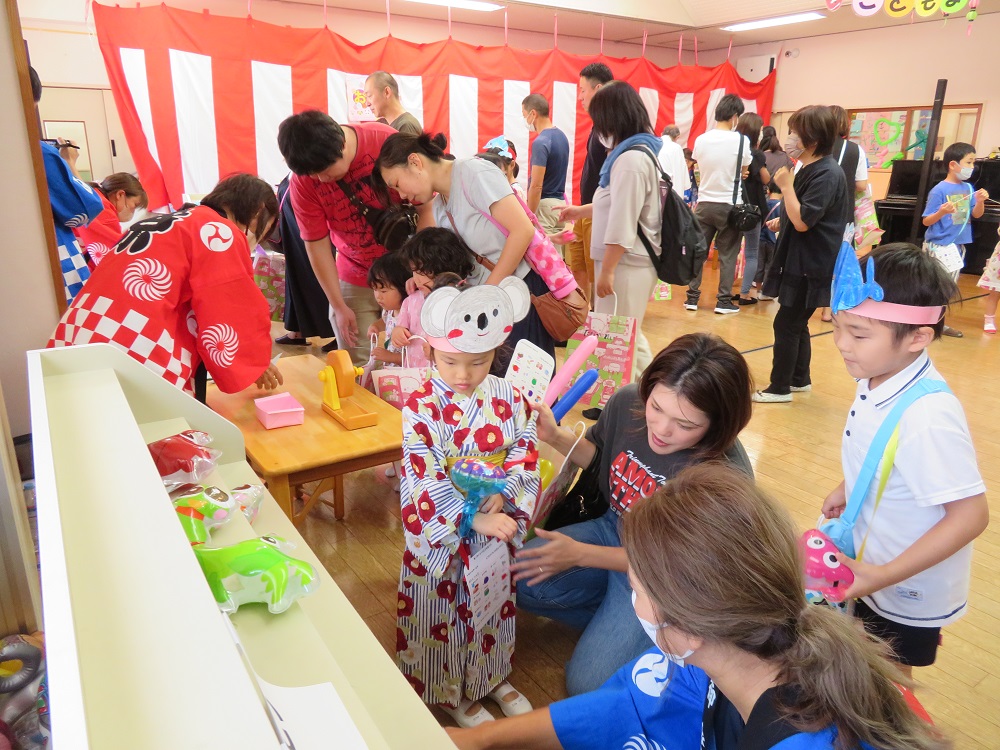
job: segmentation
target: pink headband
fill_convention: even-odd
[[[942,319],[945,311],[945,306],[923,307],[876,301],[869,298],[846,311],[860,316],[882,321],[914,325],[934,325]]]
[[[427,336],[427,341],[434,350],[447,353],[463,353],[455,347],[447,337],[441,337]]]

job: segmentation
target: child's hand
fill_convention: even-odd
[[[886,588],[890,583],[884,575],[885,567],[855,560],[843,554],[838,552],[837,559],[854,573],[855,577],[854,583],[847,589],[844,595],[846,600],[861,598]]]
[[[842,514],[846,507],[847,500],[845,490],[845,485],[842,481],[827,497],[824,502],[822,508],[823,516],[828,519],[837,518]]]
[[[989,192],[984,188],[980,188],[982,189],[977,190],[975,194],[977,199],[977,202],[981,204],[990,199]]]
[[[410,331],[404,327],[398,326],[394,328],[391,338],[391,341],[394,346],[401,349],[409,343],[411,336]]]
[[[416,281],[411,277],[406,281],[405,288],[408,295],[412,295],[418,292],[418,287]]]
[[[367,335],[370,340],[372,336],[376,336],[379,334],[380,330],[375,323],[372,323],[367,330]]]
[[[494,514],[503,511],[504,499],[500,493],[489,496],[480,507],[479,512],[486,514]]]
[[[392,354],[384,346],[378,346],[373,348],[371,353],[372,357],[375,361],[385,363],[391,361]]]
[[[952,214],[957,211],[957,205],[951,201],[947,201],[939,207],[939,212],[945,215]]]
[[[511,542],[517,531],[517,522],[508,515],[501,513],[487,513],[478,512],[474,515],[472,526],[473,530],[482,535],[495,538],[506,543]]]

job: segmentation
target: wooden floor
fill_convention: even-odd
[[[983,300],[972,275],[959,280],[965,301],[951,311],[948,322],[966,332],[964,339],[944,339],[931,346],[931,357],[965,407],[990,499],[995,500],[991,526],[976,542],[969,613],[947,629],[935,666],[915,670],[919,696],[937,723],[947,729],[960,750],[1000,749],[1000,514],[996,499],[1000,490],[1000,438],[992,420],[1000,411],[1000,389],[987,386],[1000,372],[1000,337],[982,334]],[[841,480],[840,435],[856,388],[833,344],[831,324],[820,322],[818,313],[811,325],[813,336],[813,391],[796,395],[794,404],[756,405],[752,422],[741,436],[761,485],[783,502],[803,528],[814,525],[824,496]],[[403,546],[398,497],[380,467],[355,474],[346,480],[346,520],[336,523],[329,508],[320,504],[302,528],[305,537],[390,655],[394,652],[396,586]],[[717,333],[745,353],[758,387],[767,386],[771,360],[773,302],[743,308],[738,315],[716,316],[708,305],[709,294],[702,295],[704,308],[695,313],[684,311],[679,294],[673,301],[650,303],[644,327],[654,352],[682,333],[701,330]],[[571,653],[575,639],[574,630],[521,612],[518,616],[517,664],[511,681],[538,707],[565,697],[563,665]],[[714,272],[706,270],[705,290],[715,289]],[[300,347],[277,347],[292,353],[303,353]]]

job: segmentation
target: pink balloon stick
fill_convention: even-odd
[[[584,366],[587,359],[595,350],[599,340],[594,334],[585,338],[554,376],[544,396],[544,403],[549,406],[561,395],[571,380]]]

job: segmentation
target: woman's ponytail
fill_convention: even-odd
[[[879,750],[943,750],[951,745],[938,731],[918,717],[908,705],[897,685],[904,682],[903,676],[890,660],[891,652],[886,644],[861,632],[854,620],[828,607],[807,605],[798,618],[798,636],[794,644],[776,660],[783,666],[782,680],[798,688],[783,695],[792,702],[779,708],[792,724],[806,731],[816,731],[833,725],[837,731],[835,747],[839,750],[849,750],[865,743]]]

